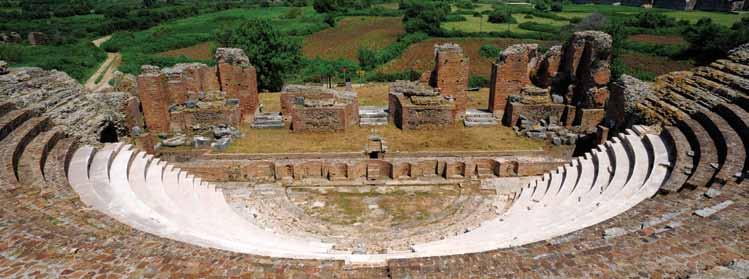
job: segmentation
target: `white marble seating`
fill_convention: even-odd
[[[512,207],[495,219],[487,220],[474,230],[437,241],[413,245],[412,252],[366,255],[350,254],[332,250],[332,244],[313,239],[301,239],[264,230],[234,212],[219,189],[158,159],[123,144],[110,144],[99,150],[87,146],[77,150],[70,164],[69,182],[85,204],[119,221],[139,230],[163,237],[196,245],[264,256],[307,259],[338,259],[356,263],[377,264],[391,258],[425,257],[478,252],[516,246],[560,236],[604,221],[624,212],[641,201],[655,194],[667,176],[668,152],[660,137],[645,133],[643,128],[637,127],[586,154],[528,184],[515,195]]]

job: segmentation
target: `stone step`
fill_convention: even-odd
[[[258,120],[254,121],[254,124],[258,125],[259,124],[283,124],[283,120],[281,119],[264,119],[262,120]]]
[[[28,110],[16,110],[9,112],[0,118],[0,142],[7,136],[15,129],[19,126],[24,122],[31,118],[33,114]]]
[[[38,185],[38,182],[44,181],[44,175],[43,168],[47,160],[49,152],[56,144],[60,139],[64,137],[64,133],[58,128],[54,128],[52,129],[41,133],[31,141],[22,153],[18,165],[18,181],[24,185]]]
[[[251,127],[254,128],[260,129],[267,128],[283,128],[286,126],[282,123],[273,123],[271,124],[252,124]]]
[[[388,121],[387,118],[360,118],[360,123],[358,123],[362,126],[370,126],[387,125]]]
[[[40,133],[45,130],[52,124],[48,117],[36,117],[22,123],[19,127],[11,132],[0,144],[0,166],[4,167],[4,172],[11,176],[0,177],[0,188],[10,189],[14,189],[18,187],[18,165],[23,151],[34,138]]]
[[[46,189],[59,197],[73,197],[78,195],[69,186],[67,178],[68,167],[75,151],[78,149],[78,139],[74,138],[63,138],[58,141],[50,151],[47,157],[43,170]]]
[[[1,117],[15,109],[15,105],[13,103],[9,102],[0,102],[0,117]]]
[[[279,113],[263,113],[259,114],[256,114],[255,117],[255,121],[268,120],[283,120],[283,116]]]

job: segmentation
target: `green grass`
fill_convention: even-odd
[[[141,65],[152,63],[159,66],[165,66],[180,62],[195,61],[185,58],[161,57],[156,53],[192,46],[196,44],[213,40],[214,32],[224,26],[232,26],[240,24],[248,19],[261,18],[271,20],[273,24],[279,27],[281,31],[291,35],[306,35],[323,29],[328,26],[323,23],[324,16],[315,12],[311,7],[303,7],[303,16],[295,19],[288,19],[282,18],[290,8],[286,7],[271,7],[267,8],[248,8],[234,9],[205,14],[189,18],[172,21],[138,32],[119,32],[114,34],[112,39],[102,46],[108,51],[119,51],[123,53],[123,63],[120,68],[125,73],[138,73]]]
[[[559,21],[540,17],[526,18],[524,14],[513,14],[513,16],[517,21],[517,23],[509,24],[496,24],[488,22],[488,16],[485,15],[480,18],[471,16],[466,16],[466,21],[454,22],[448,22],[441,25],[447,30],[455,30],[467,32],[501,32],[510,31],[516,33],[522,33],[526,34],[531,33],[538,33],[537,31],[533,31],[520,28],[518,25],[525,22],[533,22],[560,27],[570,23],[567,21]]]
[[[27,66],[39,67],[49,70],[55,69],[63,71],[78,81],[83,82],[94,73],[96,69],[106,58],[106,53],[89,42],[83,42],[77,44],[34,46],[18,44],[10,44],[0,45],[0,60],[5,60],[9,62],[12,67]]]
[[[736,22],[740,21],[742,16],[746,16],[747,13],[740,14],[722,13],[715,12],[697,11],[668,11],[664,14],[677,19],[689,20],[691,24],[697,22],[700,18],[707,17],[711,18],[713,22],[727,26],[731,26]]]

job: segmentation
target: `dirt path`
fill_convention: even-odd
[[[107,58],[101,65],[93,75],[89,78],[85,84],[85,88],[92,92],[98,92],[110,90],[111,88],[109,81],[113,78],[114,72],[121,63],[121,57],[120,53],[107,53]],[[99,47],[111,38],[111,35],[91,41],[95,46]]]

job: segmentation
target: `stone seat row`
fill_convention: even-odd
[[[728,184],[741,182],[749,171],[749,114],[746,107],[730,103],[721,103],[713,104],[703,100],[708,97],[699,97],[687,96],[684,90],[673,90],[673,86],[661,90],[660,94],[668,98],[659,98],[677,117],[673,120],[675,127],[665,126],[664,133],[668,134],[667,143],[675,155],[675,163],[670,175],[671,179],[663,188],[663,192],[675,192],[680,190],[683,185],[691,189],[699,187],[707,187],[720,188]],[[720,94],[714,90],[710,91],[704,90],[711,93],[703,94]]]
[[[495,219],[484,222],[479,228],[464,234],[440,241],[413,246],[417,254],[429,256],[447,252],[461,254],[517,246],[566,234],[601,222],[620,214],[644,200],[654,195],[666,179],[669,163],[669,155],[661,136],[629,130],[624,134],[580,158],[577,158],[570,163],[522,188],[516,196],[512,207],[504,214]]]
[[[158,159],[133,149],[130,145],[119,144],[110,144],[99,150],[86,146],[77,150],[71,161],[68,175],[71,186],[75,189],[84,203],[121,222],[143,231],[164,237],[203,246],[239,252],[277,257],[306,258],[329,258],[328,252],[332,245],[313,240],[294,239],[272,233],[255,226],[240,217],[228,206],[221,190]]]

